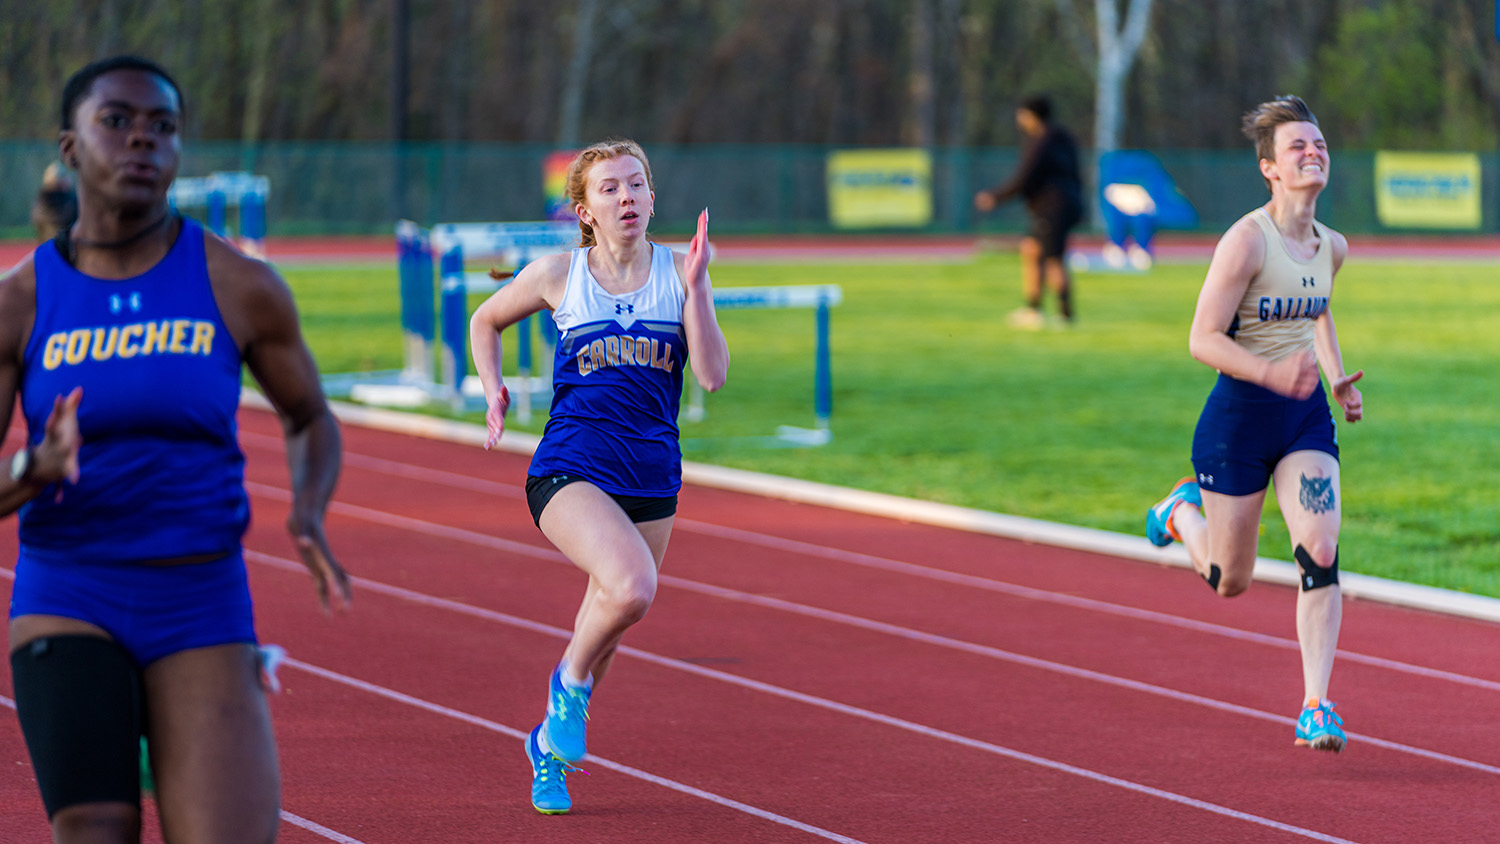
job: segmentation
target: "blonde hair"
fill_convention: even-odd
[[[602,161],[631,155],[640,161],[644,169],[648,189],[654,192],[654,185],[650,163],[640,145],[634,141],[626,139],[610,139],[593,144],[579,152],[567,170],[566,193],[571,204],[575,207],[585,201],[588,174],[593,165]],[[596,241],[592,227],[579,219],[580,247],[589,247],[595,245]]]
[[[1317,119],[1305,102],[1295,95],[1286,95],[1262,103],[1242,116],[1242,132],[1254,142],[1258,160],[1275,160],[1275,134],[1277,127],[1285,123],[1305,122],[1318,126]],[[1271,182],[1266,179],[1267,189],[1271,190]]]

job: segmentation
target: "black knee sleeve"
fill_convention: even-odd
[[[129,654],[115,641],[92,635],[65,635],[35,639],[10,655],[18,715],[48,818],[70,805],[117,801],[140,806],[140,740],[143,725],[140,672]]]
[[[1303,546],[1299,544],[1294,551],[1294,557],[1300,572],[1300,578],[1301,590],[1305,592],[1331,585],[1338,584],[1338,552],[1336,547],[1334,561],[1327,569],[1317,565]]]

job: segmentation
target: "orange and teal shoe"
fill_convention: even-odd
[[[1199,484],[1191,477],[1185,477],[1177,482],[1166,497],[1148,510],[1146,522],[1148,539],[1157,547],[1165,547],[1175,539],[1181,541],[1173,525],[1172,518],[1178,505],[1186,503],[1202,508],[1202,499]]]
[[[1327,700],[1314,697],[1309,699],[1301,713],[1297,723],[1295,744],[1299,746],[1309,746],[1315,750],[1339,752],[1344,748],[1347,740],[1342,727],[1343,720],[1334,710],[1336,704]]]
[[[527,753],[533,773],[531,801],[536,811],[545,814],[566,814],[571,810],[572,802],[566,785],[566,775],[572,771],[586,772],[567,763],[540,746],[539,742],[540,724],[529,735],[526,744]]]

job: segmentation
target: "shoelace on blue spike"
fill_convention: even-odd
[[[543,755],[542,769],[538,776],[543,784],[543,790],[547,792],[554,792],[560,790],[565,790],[567,773],[578,772],[588,776],[592,776],[585,770],[573,765],[550,753]]]

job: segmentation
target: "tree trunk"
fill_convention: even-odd
[[[578,144],[589,67],[592,60],[594,27],[597,16],[598,0],[579,0],[574,27],[574,42],[565,85],[563,90],[557,141],[560,147],[568,148]]]
[[[912,56],[909,87],[909,111],[905,141],[910,145],[930,149],[935,143],[935,85],[934,81],[932,0],[912,0],[911,42]]]
[[[1147,30],[1153,0],[1127,0],[1127,19],[1123,31],[1119,30],[1116,0],[1096,0],[1096,20],[1098,36],[1098,70],[1096,76],[1096,110],[1094,149],[1096,157],[1119,147],[1123,114],[1124,85]]]
[[[256,0],[251,14],[251,22],[242,33],[249,66],[246,81],[245,105],[241,130],[241,141],[247,145],[252,145],[263,139],[267,105],[267,94],[275,60],[272,50],[277,30],[277,18],[274,0]]]

